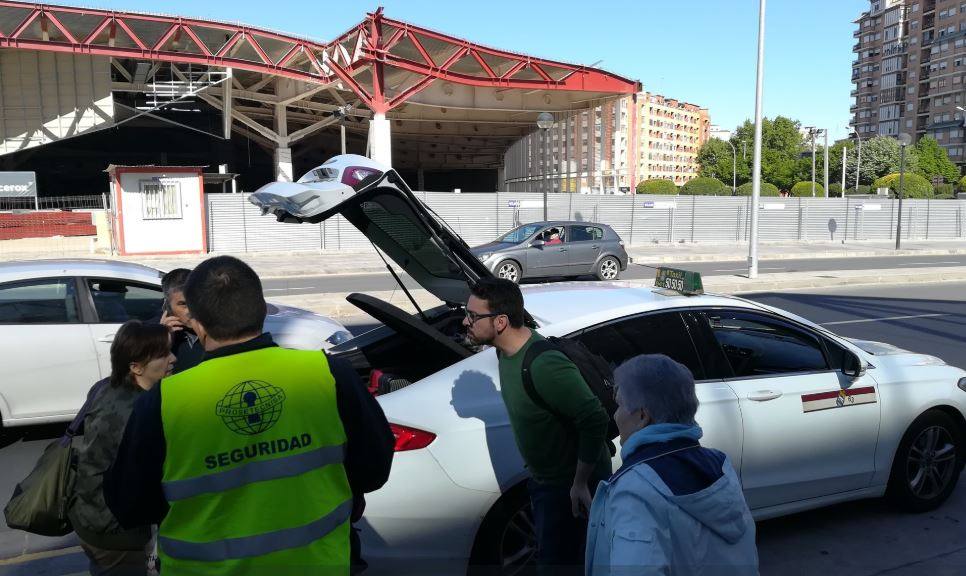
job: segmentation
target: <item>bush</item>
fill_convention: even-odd
[[[684,195],[731,195],[731,189],[720,181],[714,178],[702,177],[698,177],[684,184],[681,189],[680,193]]]
[[[842,197],[843,193],[842,185],[838,183],[834,183],[829,186],[829,197]]]
[[[678,187],[671,180],[663,179],[649,179],[638,184],[636,190],[640,194],[652,194],[675,195],[679,193]]]
[[[780,192],[777,186],[769,183],[762,183],[760,193],[761,197],[776,197],[780,196]],[[737,192],[737,196],[752,196],[753,183],[749,182],[738,187]]]
[[[934,187],[934,196],[938,198],[939,197],[953,197],[955,190],[955,186],[952,184],[940,184],[935,186]]]
[[[810,181],[803,181],[795,184],[790,191],[790,196],[797,197],[812,197],[812,189],[813,183]],[[820,183],[815,183],[815,197],[824,197],[825,193],[824,187]]]
[[[965,176],[959,181],[958,186],[958,191],[961,192],[966,192],[966,176]]]
[[[934,195],[934,191],[933,187],[926,178],[917,174],[909,173],[904,174],[903,196],[906,198],[929,198]],[[893,173],[882,177],[875,181],[872,187],[873,191],[879,188],[889,188],[892,196],[898,197],[899,173]]]
[[[872,193],[872,188],[867,185],[858,185],[858,192],[854,187],[848,189],[847,194],[854,194],[867,195]]]

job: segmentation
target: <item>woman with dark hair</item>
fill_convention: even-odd
[[[122,528],[105,503],[103,492],[103,476],[114,461],[126,424],[138,396],[156,385],[164,377],[170,374],[176,358],[171,352],[170,336],[167,328],[159,324],[143,324],[135,319],[120,326],[111,346],[111,372],[110,377],[95,384],[92,393],[94,397],[84,418],[83,435],[75,439],[77,475],[69,510],[69,518],[90,561],[90,573],[94,576],[145,575],[151,546],[151,526],[144,526],[129,530]]]

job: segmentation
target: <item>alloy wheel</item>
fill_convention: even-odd
[[[619,266],[616,260],[609,258],[603,261],[600,265],[600,275],[605,280],[613,280],[617,278],[619,273]]]
[[[922,431],[913,442],[909,449],[906,470],[910,491],[918,498],[926,500],[936,497],[944,491],[953,477],[957,460],[956,447],[952,435],[946,428],[939,426],[930,426]]]
[[[529,504],[519,509],[509,519],[500,537],[500,548],[502,575],[515,575],[524,572],[536,560],[537,547],[536,530],[531,509]]]
[[[519,281],[519,270],[515,265],[509,262],[501,264],[498,270],[498,277],[516,283]]]

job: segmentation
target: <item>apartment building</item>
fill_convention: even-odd
[[[857,42],[852,49],[857,59],[853,62],[852,79],[855,85],[852,95],[855,99],[851,109],[853,127],[862,139],[880,135],[896,137],[901,133],[907,133],[916,140],[925,135],[933,136],[947,151],[951,159],[959,165],[966,163],[962,107],[966,109],[966,0],[870,0],[870,9],[855,21],[858,27],[854,34]]]
[[[698,168],[696,159],[699,149],[710,137],[711,124],[708,110],[697,105],[651,93],[644,92],[607,102],[589,110],[561,117],[548,130],[537,130],[510,146],[505,155],[504,174],[505,187],[507,191],[598,192],[612,193],[628,191],[639,182],[652,178],[666,178],[680,185],[697,176]]]

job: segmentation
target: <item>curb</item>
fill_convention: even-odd
[[[944,250],[902,250],[890,252],[879,250],[855,251],[819,251],[812,253],[759,254],[759,260],[831,259],[837,258],[860,257],[927,256],[962,255],[966,254],[966,249],[948,249]],[[678,255],[630,256],[629,262],[639,264],[647,263],[688,262],[705,262],[746,261],[747,253],[739,254],[698,254],[692,255],[684,254]]]

